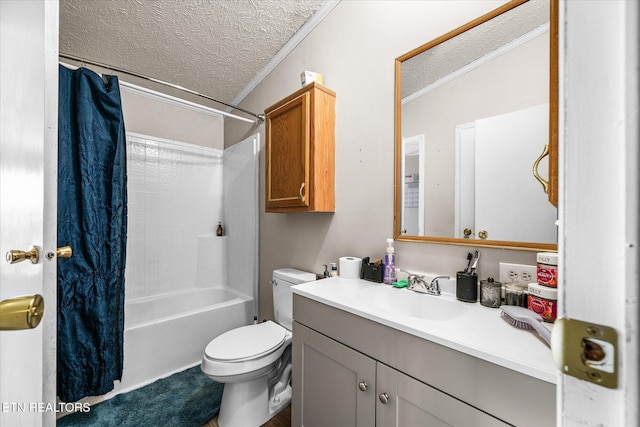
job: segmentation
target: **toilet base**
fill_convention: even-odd
[[[289,385],[279,393],[269,398],[268,381],[267,376],[263,376],[254,380],[243,382],[225,384],[218,419],[218,425],[221,427],[244,427],[253,426],[258,427],[266,422],[278,413],[288,405],[291,399],[291,388]]]

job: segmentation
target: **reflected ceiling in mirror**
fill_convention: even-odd
[[[533,164],[548,144],[550,132],[549,111],[555,111],[555,105],[550,105],[550,89],[558,83],[550,78],[550,2],[546,0],[517,0],[509,3],[461,27],[398,58],[396,63],[396,198],[394,231],[396,239],[537,250],[557,248],[557,209],[547,201],[547,196],[532,174]],[[548,174],[547,161],[542,160],[539,171],[542,176]]]

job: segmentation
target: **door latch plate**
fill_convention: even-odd
[[[565,374],[605,387],[615,389],[618,385],[618,374],[617,370],[618,362],[617,346],[618,334],[613,328],[588,322],[572,319],[560,318],[555,321],[552,336],[552,350],[557,367]]]

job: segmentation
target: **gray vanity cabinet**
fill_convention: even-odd
[[[293,342],[294,370],[292,382],[294,392],[295,410],[292,419],[292,426],[319,427],[333,426],[350,427],[368,427],[375,426],[375,403],[376,361],[370,358],[306,327],[294,322],[293,333],[295,338]]]
[[[294,293],[293,297],[292,426],[299,427],[361,427],[417,427],[447,426],[470,427],[507,426],[534,427],[555,425],[555,385],[403,332],[385,325]]]
[[[413,427],[417,426],[432,427],[464,426],[487,427],[509,426],[501,421],[479,410],[381,363],[377,363],[377,385],[378,399],[376,413],[376,427],[386,426]]]
[[[495,418],[404,374],[296,322],[294,326],[294,373],[293,380],[294,396],[292,426],[316,427],[338,426],[345,427],[416,427],[464,426],[487,427],[507,425]]]

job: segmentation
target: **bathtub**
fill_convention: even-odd
[[[222,333],[234,328],[250,324],[253,320],[254,302],[252,298],[221,288],[195,289],[144,298],[140,298],[125,302],[124,361],[122,382],[115,382],[115,388],[105,398],[137,388],[200,363],[206,345],[214,338]]]

